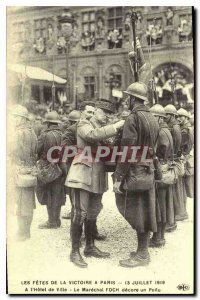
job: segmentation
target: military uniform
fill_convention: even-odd
[[[37,155],[37,140],[36,136],[34,132],[28,123],[23,122],[16,127],[15,136],[14,142],[12,146],[12,156],[14,165],[19,166],[32,167],[36,165]],[[33,216],[33,211],[35,208],[35,187],[18,187],[16,184],[15,191],[17,208],[18,230],[18,239],[24,240],[30,237],[30,227],[32,222]],[[18,115],[23,117],[24,114],[24,119],[28,119],[28,111],[23,106],[18,106],[14,113],[14,114]],[[19,111],[24,113],[23,114],[19,115]]]
[[[156,184],[156,210],[157,228],[157,232],[153,234],[153,236],[150,242],[150,247],[159,247],[165,245],[165,240],[164,236],[166,223],[173,224],[174,220],[174,210],[172,209],[173,199],[172,189],[172,185],[168,185],[158,181]],[[150,110],[154,115],[158,117],[159,127],[159,134],[157,143],[157,147],[156,154],[160,162],[162,169],[167,170],[170,166],[173,159],[173,140],[170,132],[168,126],[165,121],[165,113],[164,109],[161,105],[157,104],[150,108]],[[159,117],[163,118],[161,123]]]
[[[183,124],[181,124],[180,129],[181,127],[182,140],[181,147],[181,151],[184,156],[186,160],[186,172],[183,178],[184,185],[186,196],[185,194],[185,198],[188,197],[193,197],[193,178],[194,174],[193,167],[191,167],[190,162],[190,160],[193,160],[193,158],[190,154],[191,150],[192,150],[194,137],[193,136],[192,129],[191,125],[189,121],[187,121]],[[185,205],[186,207],[186,203],[185,201]]]
[[[65,199],[64,184],[66,176],[66,172],[61,163],[57,163],[62,170],[62,174],[52,182],[45,184],[42,181],[38,180],[38,185],[36,191],[39,202],[43,205],[47,206],[48,217],[48,221],[43,224],[39,225],[39,228],[43,229],[44,228],[57,228],[61,226],[60,216],[61,206],[65,204]],[[47,159],[47,153],[50,148],[54,146],[61,146],[62,138],[62,134],[61,130],[57,124],[58,121],[56,120],[58,117],[56,112],[53,111],[47,114],[47,120],[50,125],[46,130],[44,130],[38,139],[38,156],[41,161],[41,166],[43,163],[45,168],[50,163]],[[50,118],[48,119],[49,114]]]
[[[79,252],[79,243],[82,231],[82,225],[85,220],[86,247],[84,251],[86,256],[104,257],[108,257],[109,253],[104,253],[94,246],[94,231],[96,219],[102,208],[102,204],[101,201],[103,193],[107,191],[108,187],[107,177],[104,162],[102,161],[95,162],[94,160],[90,161],[86,159],[79,160],[85,147],[92,149],[92,156],[95,157],[97,146],[105,139],[111,137],[116,134],[116,129],[114,125],[102,126],[94,116],[89,121],[85,119],[81,119],[77,126],[77,143],[78,153],[74,158],[66,180],[66,185],[72,189],[72,217],[71,221],[72,245],[72,249],[70,257],[71,261],[80,267],[86,267],[87,265],[83,260]],[[106,109],[107,108],[111,107],[107,100],[102,101],[102,109],[104,109],[104,101]],[[114,109],[110,109],[111,113]]]
[[[176,183],[173,185],[173,189],[174,209],[175,219],[177,222],[180,218],[184,218],[186,213],[185,208],[185,203],[184,205],[185,199],[185,193],[182,176],[178,176]],[[181,143],[182,139],[180,126],[177,121],[176,119],[168,124],[170,131],[171,132],[174,144],[174,160],[178,162],[179,163],[180,162],[181,152]]]
[[[119,211],[131,226],[132,228],[136,230],[138,239],[138,248],[136,254],[132,253],[130,259],[120,261],[120,265],[124,267],[135,267],[149,263],[150,259],[148,251],[148,231],[157,232],[156,215],[156,208],[155,187],[153,183],[149,190],[141,191],[123,191],[123,182],[129,179],[130,176],[140,168],[140,171],[146,176],[152,176],[152,175],[145,166],[140,165],[138,162],[132,165],[129,163],[118,162],[114,177],[115,182],[114,187],[115,190],[116,181],[121,183],[123,194],[119,194],[116,190],[116,203]],[[121,145],[130,145],[134,146],[143,145],[147,146],[151,148],[155,147],[159,127],[154,117],[146,106],[140,101],[142,100],[147,101],[147,87],[143,84],[139,82],[136,82],[128,87],[127,92],[130,96],[134,96],[138,98],[138,104],[133,104],[133,109],[131,113],[127,118],[125,122],[122,136]],[[152,168],[152,163],[149,163],[149,168]],[[137,177],[136,172],[134,177]]]

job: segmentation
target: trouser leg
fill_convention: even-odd
[[[30,227],[31,221],[30,223],[29,217],[23,216],[19,216],[17,217],[18,225],[18,230],[17,239],[22,241],[27,239],[30,238]],[[32,219],[31,220],[32,222]]]
[[[57,206],[55,209],[55,222],[59,228],[61,225],[60,215],[61,211],[61,206]]]
[[[137,231],[138,244],[137,253],[138,254],[136,254],[138,258],[145,259],[149,259],[150,255],[149,257],[148,246],[148,236],[149,236],[148,232],[141,233]]]
[[[106,258],[110,256],[110,253],[101,251],[100,249],[95,246],[94,239],[94,235],[95,219],[87,219],[85,223],[86,244],[86,246],[84,252],[85,256],[89,257]]]
[[[53,224],[53,211],[52,206],[48,205],[47,206],[48,218],[48,222],[51,224]]]
[[[33,215],[30,215],[26,217],[26,232],[27,238],[30,238],[30,232],[31,224],[33,219]]]
[[[25,217],[21,216],[17,216],[18,230],[18,234],[19,236],[23,236],[25,233]]]
[[[86,246],[84,252],[85,256],[93,256],[99,258],[106,258],[110,256],[110,253],[104,252],[97,248],[94,243],[95,233],[96,220],[102,208],[102,202],[101,204],[102,195],[100,194],[96,194],[90,193],[89,196],[89,203],[87,215],[87,218],[85,222],[85,230],[86,242]]]
[[[171,232],[177,229],[177,225],[175,221],[174,204],[175,201],[173,196],[173,192],[174,186],[172,185],[170,186],[169,186],[167,199],[166,206],[167,211],[166,214],[167,219],[166,230],[167,232]]]

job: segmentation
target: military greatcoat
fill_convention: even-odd
[[[132,227],[134,229],[141,233],[150,231],[155,232],[157,231],[156,214],[156,207],[155,186],[153,185],[151,189],[143,192],[131,192],[120,194],[116,194],[116,200],[117,206],[120,212],[129,223]],[[135,108],[125,121],[122,138],[121,145],[130,145],[134,146],[143,145],[151,147],[156,144],[156,140],[158,136],[158,132],[159,128],[156,119],[145,105],[140,105]],[[119,162],[117,166],[114,176],[115,180],[122,181],[129,176],[129,172],[127,175],[127,170],[129,167],[129,163],[123,163]],[[139,114],[140,111],[144,114],[145,118]],[[138,114],[134,111],[137,110]]]

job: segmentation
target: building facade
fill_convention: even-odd
[[[8,62],[25,64],[42,68],[67,80],[67,85],[56,85],[56,101],[60,102],[71,103],[72,106],[84,100],[94,100],[100,97],[109,98],[113,91],[122,91],[134,80],[128,58],[128,52],[133,51],[132,42],[132,31],[130,14],[133,7],[52,7],[8,7],[7,12],[7,35]],[[172,84],[175,91],[178,102],[184,104],[193,100],[193,46],[192,23],[192,7],[135,7],[135,8],[137,17],[136,26],[136,31],[143,49],[145,60],[151,64],[152,72],[156,86],[156,92],[161,103],[167,102],[172,96]],[[52,83],[50,82],[27,79],[28,85],[28,97],[40,103],[45,103],[51,101],[51,91]]]

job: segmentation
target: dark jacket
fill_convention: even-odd
[[[179,125],[178,124],[177,120],[173,120],[169,122],[168,125],[170,131],[173,139],[174,150],[174,154],[175,158],[177,155],[178,157],[180,156],[181,140],[182,136],[181,138],[181,130]]]
[[[172,136],[169,130],[168,126],[164,121],[160,126],[159,134],[157,144],[157,149],[156,153],[158,158],[161,159],[163,159],[166,163],[168,159],[173,159],[173,141]]]
[[[58,206],[60,205],[64,205],[65,203],[65,199],[64,184],[66,175],[65,170],[62,165],[62,163],[58,162],[59,167],[62,169],[62,175],[54,181],[50,183],[45,185],[40,182],[39,180],[38,185],[38,186],[36,191],[38,199],[40,203],[46,205],[51,206],[56,202]],[[61,130],[58,126],[54,125],[51,125],[48,129],[44,130],[38,139],[38,155],[41,160],[43,160],[48,163],[47,157],[47,153],[49,149],[53,146],[61,146],[62,138],[62,134]],[[55,151],[55,156],[53,156],[53,158],[57,158],[59,154],[60,153]]]
[[[62,136],[62,145],[69,145],[67,146],[75,145],[76,147],[77,143],[77,123],[74,124],[68,127]]]
[[[135,108],[127,118],[125,122],[122,136],[121,145],[124,146],[138,146],[142,145],[145,146],[149,146],[150,148],[154,147],[156,140],[158,136],[158,131],[159,129],[158,124],[155,118],[149,110],[145,105],[140,105]],[[127,162],[123,163],[119,162],[117,166],[114,176],[116,180],[121,181],[125,178],[130,163]],[[143,115],[140,114],[141,111]]]
[[[181,151],[183,155],[185,155],[189,154],[193,146],[194,140],[194,136],[193,136],[191,124],[190,125],[189,121],[180,126],[182,138],[181,145]]]

